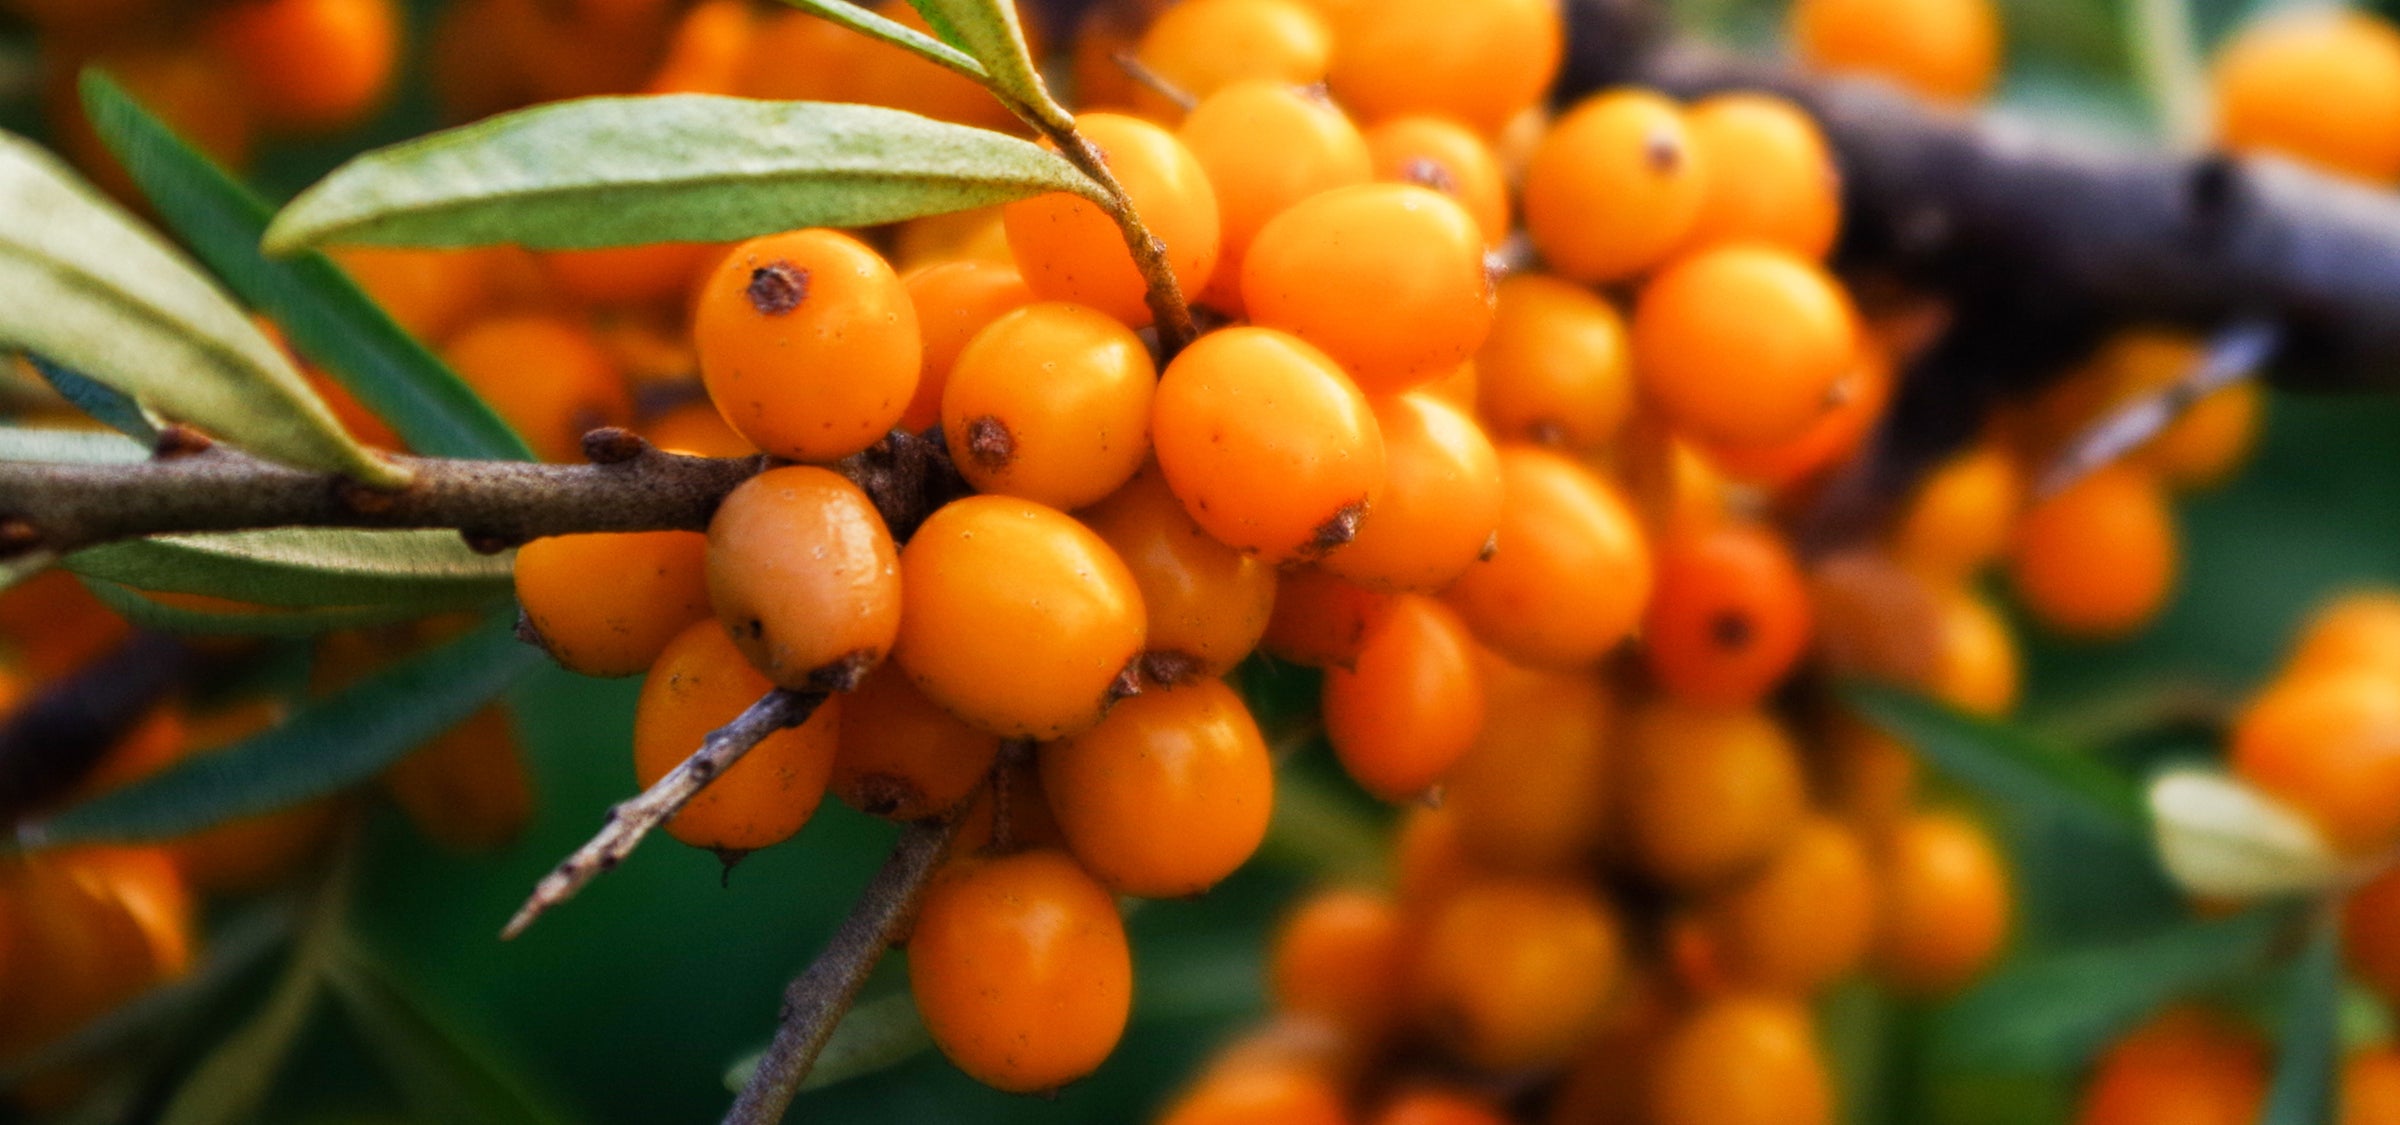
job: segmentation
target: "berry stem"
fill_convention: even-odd
[[[738,763],[753,747],[774,733],[803,724],[827,697],[822,693],[800,693],[778,690],[768,693],[731,722],[708,735],[692,755],[641,794],[611,808],[602,830],[543,878],[529,898],[501,932],[504,940],[519,936],[543,913],[571,898],[596,877],[620,864],[652,830],[667,822],[708,784]]]
[[[1068,160],[1103,188],[1110,199],[1103,204],[1119,227],[1147,286],[1146,298],[1158,330],[1162,358],[1171,358],[1198,336],[1196,325],[1167,255],[1166,246],[1145,226],[1126,192],[1107,165],[1104,155],[1070,124],[1063,127],[1030,117]]]

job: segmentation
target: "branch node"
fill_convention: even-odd
[[[610,465],[632,462],[652,450],[652,446],[647,440],[627,429],[610,426],[589,430],[582,438],[582,450],[587,459],[595,464]]]
[[[205,452],[215,445],[215,440],[202,431],[182,423],[171,423],[159,430],[152,451],[157,460],[168,460]]]

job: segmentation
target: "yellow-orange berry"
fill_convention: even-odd
[[[1313,667],[1353,667],[1370,633],[1379,626],[1397,600],[1395,595],[1367,590],[1314,565],[1289,569],[1279,580],[1272,614],[1261,642],[1263,650],[1278,659]]]
[[[1414,115],[1383,120],[1364,134],[1375,180],[1419,185],[1454,198],[1473,216],[1488,245],[1497,246],[1507,239],[1511,226],[1510,186],[1491,145],[1472,130],[1446,117]]]
[[[892,649],[902,616],[898,552],[873,502],[854,484],[832,471],[812,466],[787,466],[754,476],[725,497],[712,520],[708,536],[707,581],[716,614],[748,659],[778,685],[798,691],[848,691]]]
[[[2212,70],[2218,140],[2230,149],[2275,152],[2340,174],[2385,184],[2400,177],[2400,70],[2400,32],[2374,15],[2340,8],[2308,8],[2275,14],[2244,27],[2220,50]]]
[[[1208,889],[1248,859],[1264,838],[1273,803],[1273,766],[1259,730],[1240,697],[1219,680],[1203,679],[1178,687],[1150,690],[1118,704],[1097,727],[1042,747],[1038,761],[1045,790],[1070,852],[1101,882],[1117,892],[1155,898],[1196,895]]]
[[[1732,878],[1764,862],[1786,843],[1801,824],[1807,798],[1797,750],[1776,719],[1757,711],[1704,708],[1660,700],[1637,711],[1626,728],[1619,797],[1624,827],[1637,858],[1652,876],[1679,888],[1700,888]]]
[[[1072,303],[1038,303],[1003,313],[977,335],[958,356],[943,392],[942,420],[945,439],[958,470],[977,491],[1017,496],[1064,510],[1096,502],[1121,486],[1147,460],[1156,371],[1147,348],[1131,330],[1097,310]]]
[[[1485,0],[1467,5],[1448,0],[1385,0],[1343,11],[1336,19],[1336,46],[1328,81],[1336,97],[1366,120],[1377,121],[1406,114],[1435,114],[1453,117],[1487,133],[1495,132],[1546,94],[1563,54],[1564,26],[1557,0]]]
[[[585,675],[609,677],[634,675],[646,670],[673,637],[711,612],[706,575],[707,538],[692,532],[664,531],[560,536],[535,540],[519,548],[513,564],[518,601],[544,649],[565,667]]]
[[[1531,664],[1569,668],[1599,659],[1633,631],[1651,594],[1653,570],[1645,535],[1634,513],[1608,484],[1575,462],[1542,449],[1518,446],[1500,449],[1503,500],[1494,556],[1469,568],[1444,594],[1482,641],[1512,659]]]
[[[2115,637],[2140,629],[2159,613],[2173,593],[2179,567],[2175,518],[2154,475],[2137,466],[2120,463],[2101,468],[2060,492],[2029,505],[2017,526],[2008,563],[2013,588],[2037,621],[2058,632],[2080,637]]]
[[[1473,1064],[1498,1071],[1562,1062],[1594,1027],[1621,972],[1621,945],[1616,918],[1592,889],[1575,881],[1493,878],[1472,881],[1445,897],[1428,920],[1414,958],[1409,986],[1414,1008],[1425,1025]]]
[[[1460,846],[1477,861],[1500,870],[1534,873],[1567,873],[1600,849],[1611,821],[1617,706],[1607,687],[1593,674],[1523,668],[1488,654],[1481,663],[1487,696],[1486,718],[1473,746],[1443,780],[1443,808],[1455,824]]]
[[[1842,285],[1813,263],[1778,248],[1737,243],[1680,258],[1643,288],[1635,307],[1632,330],[1635,368],[1646,396],[1676,429],[1706,442],[1739,445],[1770,444],[1800,435],[1837,404],[1837,389],[1859,359],[1854,311]]]
[[[1191,519],[1155,467],[1145,469],[1114,494],[1077,515],[1116,552],[1140,588],[1147,619],[1147,647],[1142,660],[1145,679],[1157,684],[1223,675],[1259,644],[1276,606],[1277,574],[1272,565],[1219,543]]]
[[[1876,971],[1889,985],[1912,995],[1943,994],[1963,986],[1993,961],[2007,937],[2012,907],[2007,873],[1990,837],[1973,821],[1951,813],[1925,811],[1897,825],[1883,844],[1883,906],[1875,956]]]
[[[1485,717],[1484,691],[1473,642],[1454,612],[1439,602],[1419,595],[1402,595],[1366,637],[1353,666],[1327,671],[1322,703],[1327,737],[1348,773],[1372,794],[1394,801],[1412,798],[1439,781],[1472,745]]]
[[[917,314],[907,292],[882,257],[846,234],[812,228],[754,239],[734,249],[704,282],[692,328],[709,394],[732,427],[765,452],[795,460],[823,462],[839,459],[875,443],[899,421],[912,399],[922,359]]]
[[[2400,681],[2381,668],[2368,666],[2284,678],[2252,702],[2234,721],[2228,744],[2230,764],[2240,777],[2293,805],[2315,822],[2337,848],[2352,855],[2376,854],[2400,841]]]
[[[2255,1032],[2225,1016],[2194,1007],[2178,1006],[2160,1013],[2113,1045],[2100,1059],[2085,1090],[2075,1125],[2243,1125],[2256,1121],[2267,1097],[2268,1075],[2265,1046]]]
[[[1250,246],[1263,227],[1283,210],[1324,191],[1369,181],[1371,168],[1364,139],[1342,111],[1319,95],[1276,81],[1250,80],[1229,85],[1201,101],[1184,120],[1178,135],[1208,174],[1220,208],[1221,246],[1219,261],[1199,299],[1210,306],[1238,315],[1244,311],[1243,272]],[[1170,8],[1170,15],[1191,7]]]
[[[531,777],[506,710],[496,706],[478,711],[467,720],[389,767],[382,776],[383,786],[420,832],[443,848],[465,853],[491,852],[505,847],[519,838],[533,818],[536,800]]]
[[[1649,1108],[1656,1125],[1829,1125],[1835,1119],[1831,1082],[1809,1015],[1796,1001],[1762,996],[1734,995],[1708,1002],[1684,1017],[1661,1042],[1649,1081]]]
[[[1238,81],[1263,81],[1286,87],[1304,87],[1323,81],[1334,47],[1332,30],[1318,12],[1298,0],[1187,0],[1167,7],[1142,35],[1135,53],[1141,63],[1172,87],[1201,102]],[[1134,100],[1154,116],[1170,108],[1163,96],[1143,88]]]
[[[738,854],[770,846],[794,835],[812,817],[824,793],[837,743],[840,701],[829,696],[802,725],[769,735],[692,799],[666,825],[668,832],[687,845]],[[719,623],[712,619],[694,623],[668,645],[644,681],[633,729],[635,780],[644,787],[654,784],[699,749],[704,739],[772,691],[775,686],[750,665]]]
[[[1350,1035],[1369,1042],[1391,1031],[1398,1012],[1400,995],[1393,985],[1406,966],[1408,930],[1398,905],[1387,895],[1355,888],[1335,888],[1314,893],[1285,918],[1276,931],[1269,957],[1270,994],[1279,1011],[1326,1020]]]
[[[1502,280],[1497,291],[1497,311],[1490,332],[1476,358],[1476,407],[1496,439],[1589,449],[1613,439],[1633,411],[1635,397],[1629,340],[1623,318],[1608,301],[1577,285],[1538,274],[1516,274]]]
[[[1753,524],[1729,522],[1713,528],[1672,536],[1659,549],[1657,585],[1646,614],[1642,636],[1646,663],[1666,691],[1689,701],[1724,706],[1745,706],[1757,703],[1786,678],[1801,656],[1811,633],[1808,590],[1789,548],[1776,533]]]
[[[1813,120],[1791,102],[1769,94],[1737,92],[1711,96],[1692,105],[1685,116],[1693,144],[1706,167],[1723,171],[1707,177],[1702,202],[1684,248],[1688,250],[1734,241],[1755,241],[1778,245],[1806,258],[1822,259],[1832,248],[1840,223],[1840,182],[1831,152]]]
[[[1799,997],[1808,996],[1863,963],[1876,932],[1876,880],[1866,848],[1852,828],[1827,818],[1810,817],[1753,877],[1719,894],[1703,908],[1703,918],[1722,955],[1725,970],[1742,983]]]
[[[1965,580],[2006,552],[2023,500],[2023,478],[2014,457],[1997,443],[1982,443],[1939,464],[1918,487],[1892,534],[1893,553],[1900,561],[1935,581]]]
[[[1106,113],[1085,113],[1076,118],[1078,131],[1097,149],[1150,232],[1159,240],[1182,292],[1188,297],[1204,291],[1218,263],[1221,233],[1218,202],[1205,170],[1174,134],[1138,118]],[[1134,328],[1150,325],[1153,313],[1146,301],[1147,287],[1116,222],[1095,203],[1076,194],[1050,193],[1007,204],[1003,219],[1016,264],[1030,288],[1041,297],[1090,305]]]
[[[401,14],[392,0],[245,0],[212,12],[203,33],[212,46],[226,54],[240,78],[243,92],[263,122],[275,128],[315,132],[341,128],[359,122],[379,106],[391,89],[402,46]]]
[[[580,461],[582,436],[594,427],[630,425],[634,412],[631,397],[613,361],[584,326],[543,314],[497,316],[474,324],[455,335],[444,348],[444,359],[548,462]]]
[[[898,668],[888,664],[877,668],[844,697],[829,787],[835,796],[858,811],[906,823],[940,816],[966,799],[989,773],[1001,747],[999,738],[967,725],[924,697]]]
[[[2314,611],[2303,627],[2284,668],[2284,676],[2296,678],[2316,673],[2374,669],[2389,675],[2400,675],[2400,594],[2382,590],[2361,590],[2337,596]]]
[[[1376,400],[1373,410],[1385,447],[1386,477],[1379,497],[1350,544],[1328,555],[1321,564],[1326,570],[1372,589],[1429,592],[1439,591],[1477,562],[1492,544],[1503,503],[1498,454],[1470,415],[1424,392],[1409,392]]]
[[[923,336],[922,359],[918,381],[909,405],[897,425],[911,432],[921,432],[940,422],[942,395],[956,361],[976,335],[1004,313],[1033,303],[1036,299],[1012,264],[975,261],[946,261],[910,272],[902,281],[915,307]]]
[[[1798,0],[1790,10],[1789,25],[1794,47],[1805,64],[1829,71],[1859,73],[1885,79],[1923,96],[1945,102],[1970,102],[1986,94],[1998,74],[2002,32],[1991,0]]]
[[[1543,138],[1526,168],[1522,203],[1527,230],[1549,267],[1569,279],[1589,284],[1621,281],[1655,268],[1688,237],[1705,198],[1707,171],[1679,108],[1660,95],[1635,89],[1603,92],[1575,105]]]

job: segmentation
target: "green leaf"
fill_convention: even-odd
[[[0,461],[70,464],[127,464],[144,462],[150,458],[152,452],[141,443],[117,432],[14,427],[0,427]]]
[[[847,0],[781,0],[787,5],[818,16],[843,27],[909,51],[981,83],[989,84],[990,77],[981,64],[958,48]]]
[[[317,252],[269,260],[258,247],[273,211],[267,203],[175,134],[106,75],[87,71],[81,89],[86,110],[100,136],[122,162],[157,211],[239,297],[274,318],[302,354],[325,368],[419,453],[438,457],[533,459],[523,440],[447,366],[384,312],[333,262]]]
[[[391,624],[423,618],[440,609],[412,603],[356,607],[258,607],[229,613],[164,603],[135,589],[107,581],[85,578],[82,583],[106,606],[139,627],[187,635],[293,637],[313,636],[337,630]]]
[[[2138,834],[2145,833],[2145,812],[2140,793],[2132,783],[2102,765],[2046,743],[2018,727],[1976,716],[1908,689],[1857,680],[1844,687],[1845,696],[1863,716],[1888,733],[1915,748],[1944,773],[1998,804],[2018,808],[2037,808],[2073,814],[2087,823]]]
[[[28,355],[28,362],[47,383],[71,404],[102,423],[153,448],[159,437],[158,427],[139,403],[119,392],[38,355]]]
[[[304,954],[295,957],[257,1014],[216,1046],[179,1086],[160,1119],[163,1125],[235,1125],[255,1121],[314,1007],[322,984],[316,959]]]
[[[62,565],[78,574],[142,590],[201,594],[266,605],[301,608],[406,605],[450,607],[470,606],[507,592],[512,577],[508,555],[481,555],[468,548],[456,533],[442,530],[375,531],[329,528],[289,528],[254,531],[154,537],[95,547],[67,556]]]
[[[802,1092],[821,1089],[905,1064],[932,1049],[934,1045],[911,996],[905,989],[857,1004],[841,1019],[800,1088]],[[753,1052],[729,1066],[723,1079],[729,1092],[738,1092],[751,1080],[763,1052]]]
[[[30,848],[82,841],[165,839],[334,794],[373,778],[395,760],[467,718],[540,661],[538,651],[515,640],[511,620],[498,616],[477,630],[397,664],[349,688],[307,706],[282,725],[229,748],[193,757],[166,771],[19,829],[19,841]]]
[[[2333,1092],[2339,1081],[2342,984],[2341,929],[2337,911],[2321,910],[2293,977],[2280,1039],[2280,1058],[2259,1125],[2328,1125],[2333,1119]]]
[[[674,95],[594,98],[534,107],[359,156],[301,194],[271,224],[265,239],[270,254],[341,243],[446,247],[511,242],[537,248],[590,248],[671,241],[725,241],[808,226],[856,227],[976,207],[1058,190],[1096,197],[1100,189],[1057,155],[1017,138],[879,107]]]
[[[223,440],[296,467],[342,473],[378,486],[401,483],[406,475],[353,441],[282,353],[193,263],[82,182],[45,150],[13,134],[0,133],[0,294],[0,344],[33,351],[129,396],[165,416],[194,424]]]
[[[2167,1001],[2233,977],[2268,960],[2292,916],[2288,910],[2259,909],[2218,921],[2186,923],[2138,940],[2024,960],[2004,968],[1943,1013],[1937,1044],[1947,1062],[1958,1066],[2040,1070],[2077,1066]]]
[[[425,1006],[387,967],[347,942],[328,965],[328,983],[341,1007],[420,1120],[505,1125],[562,1121],[562,1116],[542,1103],[522,1080],[494,1062],[487,1048],[475,1045]]]
[[[908,0],[943,39],[972,55],[991,76],[988,85],[1012,99],[1062,124],[1071,125],[1072,119],[1051,97],[1034,62],[1014,4],[1011,0]]]

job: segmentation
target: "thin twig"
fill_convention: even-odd
[[[611,808],[602,830],[542,879],[529,898],[501,932],[503,940],[517,937],[543,913],[571,898],[591,880],[620,864],[651,831],[667,821],[714,779],[733,767],[756,745],[773,734],[805,722],[827,697],[822,693],[798,693],[778,689],[766,695],[730,723],[708,735],[693,755],[639,795]]]
[[[2114,409],[2077,436],[2039,478],[2035,491],[2036,498],[2052,497],[2097,470],[2124,457],[2161,433],[2211,393],[2254,376],[2271,358],[2281,335],[2273,323],[2249,321],[2235,324],[2213,336],[2194,367],[2173,382]]]
[[[1199,101],[1192,93],[1168,79],[1142,61],[1136,54],[1130,51],[1116,51],[1111,60],[1130,78],[1184,112],[1190,112]]]
[[[0,824],[6,824],[70,792],[100,764],[107,752],[150,715],[157,704],[184,682],[191,656],[182,641],[159,633],[136,632],[107,654],[52,682],[0,722]]]
[[[1197,329],[1164,244],[1143,222],[1125,189],[1110,169],[1102,152],[1077,130],[1047,125],[1034,121],[1070,162],[1101,186],[1113,202],[1105,206],[1118,225],[1146,284],[1146,301],[1153,314],[1162,352],[1169,359],[1197,337]]]
[[[940,820],[905,827],[892,852],[822,952],[787,988],[777,1032],[725,1119],[726,1125],[771,1125],[780,1122],[815,1061],[883,954],[894,943],[956,833],[965,804]]]

